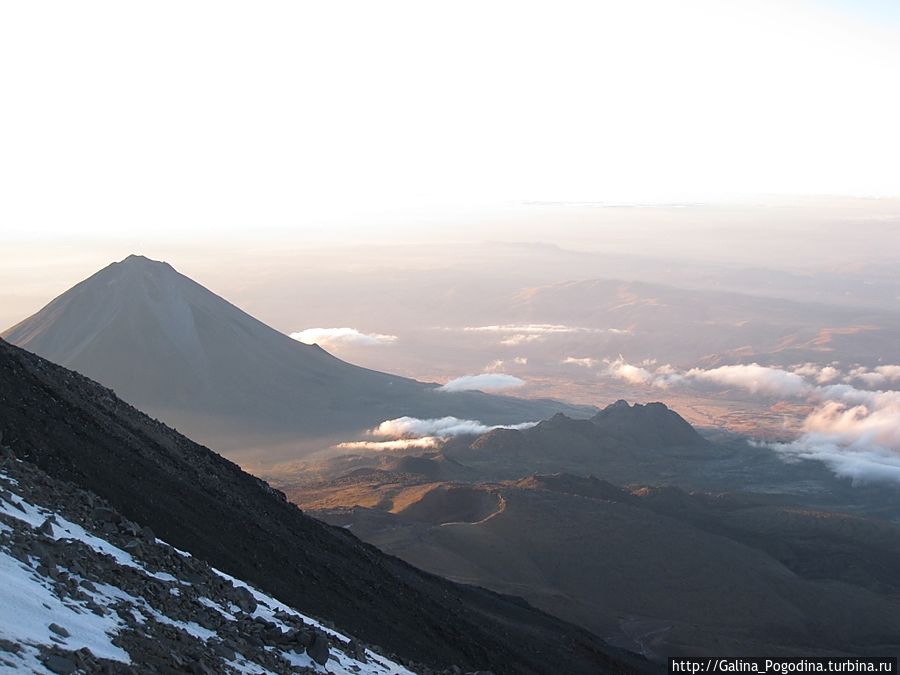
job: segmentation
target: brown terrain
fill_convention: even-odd
[[[415,565],[451,579],[523,597],[536,606],[597,633],[613,643],[653,658],[691,654],[875,654],[900,652],[900,643],[889,627],[900,621],[900,526],[836,501],[842,492],[825,470],[819,477],[761,454],[740,458],[737,448],[722,447],[700,436],[675,413],[660,404],[634,407],[619,401],[588,421],[557,417],[525,431],[496,430],[478,437],[450,440],[441,451],[413,456],[347,456],[319,462],[315,473],[284,475],[279,483],[300,507]],[[685,487],[618,487],[641,475],[662,484],[680,476]],[[572,474],[577,467],[602,469],[614,482]],[[689,483],[710,484],[731,484],[731,492],[696,490]],[[752,486],[773,486],[767,493],[738,491],[737,485]],[[519,478],[527,468],[570,472],[534,474]]]

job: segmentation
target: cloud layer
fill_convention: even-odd
[[[602,362],[597,359],[586,357],[575,357],[569,356],[562,360],[562,363],[566,365],[574,365],[586,368],[592,368]]]
[[[517,377],[501,373],[484,373],[476,375],[466,375],[452,380],[439,387],[437,391],[448,392],[455,392],[479,390],[504,390],[519,387],[525,384],[524,380]]]
[[[790,443],[764,443],[790,461],[803,459],[822,461],[838,476],[849,478],[855,482],[884,481],[900,484],[900,391],[862,389],[855,385],[880,386],[900,381],[900,366],[885,365],[870,369],[857,367],[844,374],[834,365],[801,364],[789,370],[752,363],[682,371],[667,365],[650,369],[629,364],[621,357],[607,363],[607,374],[630,383],[666,388],[673,386],[696,388],[742,389],[752,395],[774,399],[799,399],[809,401],[815,407],[803,422],[802,434]]]
[[[424,449],[432,449],[438,447],[441,441],[440,438],[429,436],[419,438],[404,438],[385,441],[353,441],[340,443],[333,447],[341,449],[356,450],[379,451],[392,451],[409,449],[413,448]]]
[[[626,334],[631,332],[625,329],[611,328],[599,329],[561,324],[542,324],[506,324],[475,326],[466,327],[461,330],[465,332],[494,333],[504,336],[500,339],[500,344],[507,346],[516,346],[536,342],[541,342],[551,336],[579,333],[601,333]]]
[[[390,344],[396,342],[398,337],[394,335],[372,333],[368,334],[349,327],[339,327],[337,328],[310,328],[290,334],[290,337],[306,344],[333,345],[348,345],[371,346]]]
[[[674,385],[684,385],[699,388],[736,388],[745,390],[752,394],[786,397],[800,397],[808,395],[814,387],[800,374],[766,366],[762,366],[756,363],[722,366],[710,369],[693,368],[686,371],[679,371],[668,364],[657,366],[652,362],[645,362],[638,366],[630,364],[620,356],[616,360],[607,361],[607,374],[615,378],[634,384],[648,385],[661,388],[667,388]]]
[[[887,481],[900,484],[900,391],[861,391],[846,385],[833,385],[816,391],[814,395],[822,400],[804,422],[804,433],[793,442],[770,444],[772,448],[790,458],[819,460],[829,466],[837,475],[849,478],[856,482]]]
[[[723,366],[707,370],[695,368],[684,374],[684,378],[727,388],[742,388],[753,394],[760,394],[783,397],[795,397],[807,395],[811,388],[801,375],[752,363],[745,365],[737,365]],[[659,376],[668,385],[675,381],[677,374]]]
[[[424,419],[410,417],[409,416],[384,421],[371,431],[373,435],[382,437],[398,439],[418,439],[422,440],[429,437],[447,437],[461,435],[473,435],[482,434],[497,428],[512,429],[523,429],[535,426],[538,422],[530,422],[512,425],[498,425],[488,426],[476,420],[462,419],[450,416],[440,418]]]
[[[508,365],[511,364],[518,366],[523,366],[528,364],[528,359],[525,357],[513,357],[515,358],[505,360],[503,359],[499,359],[492,362],[487,365],[484,370],[488,373],[494,373],[502,369]]]

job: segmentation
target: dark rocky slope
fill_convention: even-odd
[[[406,658],[434,665],[458,664],[465,668],[486,668],[498,673],[589,673],[628,669],[615,651],[594,635],[548,616],[515,599],[475,588],[460,586],[420,571],[361,542],[346,530],[330,527],[306,516],[279,493],[210,450],[195,443],[116,398],[112,392],[82,376],[0,341],[0,430],[5,444],[53,477],[73,483],[104,498],[129,519],[148,525],[164,540],[314,616],[327,617],[352,634]]]
[[[91,492],[52,478],[31,463],[20,460],[0,444],[0,560],[4,582],[0,587],[0,671],[23,672],[80,673],[131,675],[190,672],[204,675],[261,672],[289,675],[327,672],[366,675],[410,675],[408,670],[372,651],[357,641],[316,622],[237,579],[227,578],[206,563],[157,539],[153,531],[122,516]],[[421,666],[416,669],[424,675],[432,675],[432,670]]]

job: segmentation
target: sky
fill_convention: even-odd
[[[28,315],[79,280],[132,252],[167,260],[226,294],[240,290],[231,266],[248,256],[262,265],[296,265],[303,246],[422,244],[440,261],[445,241],[543,241],[576,250],[661,253],[738,264],[789,264],[802,243],[808,260],[832,263],[836,254],[866,258],[889,255],[900,229],[900,132],[900,90],[893,84],[900,69],[900,11],[887,0],[617,2],[226,2],[62,2],[0,3],[0,321],[4,327]],[[798,202],[772,209],[772,201],[797,195],[854,195],[863,202]]]
[[[514,204],[538,202],[646,203],[719,199],[760,193],[900,196],[900,175],[894,163],[900,152],[900,91],[894,84],[900,68],[900,17],[893,3],[873,0],[812,2],[751,0],[747,2],[640,0],[633,2],[331,2],[2,3],[0,14],[0,225],[7,240],[56,242],[63,235],[82,239],[125,237],[137,232],[156,238],[276,236],[298,232],[311,238],[390,236],[398,223],[424,230]]]

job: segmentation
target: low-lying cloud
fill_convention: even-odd
[[[775,399],[802,399],[815,406],[803,422],[801,436],[788,443],[762,443],[789,461],[814,460],[822,462],[836,474],[858,483],[874,481],[900,483],[900,391],[861,389],[854,385],[855,381],[874,387],[900,380],[900,367],[889,365],[869,369],[857,367],[845,374],[833,365],[802,364],[789,370],[752,363],[707,369],[693,368],[682,372],[667,364],[653,369],[629,364],[621,358],[608,362],[607,374],[632,383],[664,388],[674,386],[744,390],[753,395]]]
[[[488,364],[484,370],[488,373],[494,373],[501,370],[511,364],[518,366],[522,366],[527,365],[528,361],[527,357],[515,357],[511,359],[498,359]]]
[[[626,329],[612,328],[593,328],[560,324],[541,323],[537,324],[503,324],[463,327],[463,332],[493,333],[503,335],[499,343],[506,346],[516,346],[536,342],[542,342],[551,336],[581,333],[598,333],[627,334],[631,332]]]
[[[486,425],[476,420],[462,419],[450,416],[439,418],[423,419],[405,416],[400,418],[386,420],[370,432],[376,436],[397,439],[422,439],[432,437],[444,438],[461,435],[479,435],[498,428],[511,429],[525,429],[535,426],[538,422],[530,422],[508,425]]]
[[[574,365],[586,368],[594,368],[602,362],[597,359],[586,357],[575,357],[569,356],[562,360],[561,364],[568,365]]]
[[[617,359],[607,362],[607,374],[613,377],[630,383],[665,388],[676,385],[682,385],[703,388],[742,389],[754,394],[792,398],[809,395],[813,387],[800,374],[757,364],[758,363],[722,366],[710,369],[694,368],[682,372],[668,364],[656,366],[651,362],[645,362],[640,365],[634,365],[625,361],[620,355]]]
[[[814,380],[817,384],[828,384],[839,380],[842,376],[841,371],[833,365],[822,366],[811,363],[807,363],[795,366],[790,371],[806,378]]]
[[[511,375],[500,373],[483,373],[475,375],[467,375],[451,380],[438,388],[438,391],[447,392],[456,392],[480,390],[490,391],[503,390],[524,386],[525,381],[520,378]]]
[[[684,374],[685,378],[729,388],[742,388],[753,394],[760,394],[790,398],[808,395],[811,387],[801,375],[779,369],[753,364],[723,366],[711,369],[692,369]],[[661,376],[668,379],[667,384],[671,384],[677,375]]]
[[[530,343],[543,341],[546,336],[539,334],[514,334],[500,340],[500,344],[506,346],[517,346]]]
[[[353,328],[344,327],[336,328],[310,328],[290,334],[290,337],[306,344],[374,346],[390,344],[397,341],[398,337],[394,335],[371,333],[363,333]]]
[[[882,387],[895,384],[900,383],[900,365],[882,365],[870,370],[865,368],[860,367],[852,369],[846,379],[850,381],[862,381],[866,386],[873,387]]]
[[[436,437],[427,436],[420,438],[404,438],[385,441],[358,441],[342,442],[333,447],[340,449],[374,451],[379,452],[412,449],[433,449],[438,447],[443,440]]]
[[[473,326],[462,329],[467,332],[517,333],[526,334],[534,334],[538,335],[572,333],[581,332],[592,332],[596,329],[581,327],[570,326],[562,324],[502,324],[498,325]]]
[[[837,475],[849,478],[856,482],[888,481],[900,484],[900,391],[860,391],[846,385],[834,385],[817,391],[815,396],[823,398],[813,412],[804,420],[803,434],[793,442],[769,444],[773,449],[789,458],[818,460],[830,467]]]

